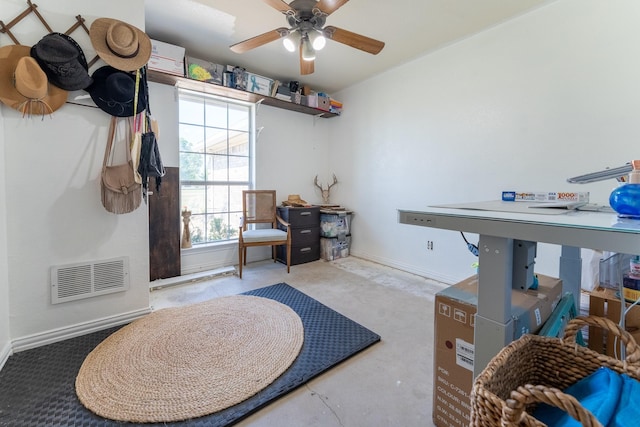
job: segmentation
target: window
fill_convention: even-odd
[[[199,245],[232,240],[238,238],[238,230],[242,207],[242,191],[252,187],[255,107],[251,104],[180,89],[179,95],[180,185],[181,205],[191,212],[191,229],[192,245]]]

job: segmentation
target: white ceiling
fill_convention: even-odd
[[[351,0],[328,17],[326,25],[335,26],[385,42],[385,48],[377,55],[372,55],[328,39],[326,48],[316,54],[315,73],[304,76],[300,76],[298,53],[288,53],[279,40],[275,41],[242,54],[237,54],[229,50],[230,45],[280,27],[288,27],[285,16],[261,0],[145,0],[145,29],[151,38],[186,47],[187,55],[217,63],[241,66],[254,73],[283,81],[297,80],[319,91],[333,93],[346,87],[479,32],[556,0]]]

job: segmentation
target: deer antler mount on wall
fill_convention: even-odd
[[[316,175],[314,179],[314,185],[320,189],[322,194],[323,204],[327,205],[330,204],[330,188],[336,184],[338,183],[338,181],[334,173],[333,176],[333,183],[329,184],[325,190],[321,184],[318,184],[318,176]]]

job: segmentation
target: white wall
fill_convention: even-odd
[[[92,325],[101,325],[147,312],[149,305],[148,218],[144,206],[131,214],[115,215],[107,212],[101,205],[99,179],[110,116],[95,107],[80,106],[67,103],[50,117],[29,118],[3,105],[4,174],[3,187],[6,192],[6,209],[1,210],[0,218],[6,226],[6,255],[0,265],[7,267],[10,332],[14,347],[28,347],[48,339],[56,339]],[[50,266],[112,258],[117,256],[129,256],[131,290],[114,294],[55,305],[50,304]],[[87,27],[97,17],[115,17],[144,29],[144,4],[142,0],[117,0],[109,2],[87,2],[79,0],[38,0],[38,10],[55,31],[66,31],[75,21],[75,16],[79,14],[86,18]],[[30,16],[11,30],[21,43],[32,46],[47,32],[35,16]],[[1,0],[3,19],[16,16],[25,9],[25,1]],[[90,60],[94,53],[87,35],[82,30],[72,33]],[[0,292],[6,293],[5,279],[0,275]],[[2,46],[11,43],[3,35]],[[100,62],[91,71],[104,64]],[[4,318],[0,325],[7,324]]]
[[[9,309],[9,289],[7,257],[7,240],[5,236],[7,235],[6,218],[6,180],[4,167],[0,169],[0,237],[0,267],[0,367],[2,367],[11,350],[10,340]],[[5,138],[4,137],[4,120],[3,111],[0,109],[0,165],[4,165]]]
[[[616,182],[612,180],[585,186],[566,184],[566,178],[623,164],[639,156],[640,68],[640,3],[633,1],[566,0],[557,2],[390,71],[337,94],[346,106],[342,117],[330,131],[332,152],[340,152],[331,165],[341,182],[336,191],[337,200],[354,209],[352,254],[452,283],[473,274],[470,264],[474,261],[459,233],[397,224],[397,208],[419,210],[433,204],[498,199],[503,189],[557,191],[565,189],[591,192],[591,200],[605,203]],[[537,271],[557,275],[557,246],[539,245]],[[434,241],[434,251],[426,251],[426,240]]]

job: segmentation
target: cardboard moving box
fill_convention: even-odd
[[[467,426],[470,421],[470,394],[473,382],[474,344],[474,334],[475,316],[477,309],[477,295],[478,283],[477,276],[473,276],[436,294],[435,305],[435,341],[433,423],[438,427]],[[534,333],[540,330],[562,297],[562,280],[538,274],[539,285],[537,291],[512,291],[512,316],[514,323],[514,340],[526,333]]]
[[[589,298],[589,314],[607,318],[619,324],[621,311],[621,302],[616,289],[598,287],[591,292]],[[589,327],[588,342],[588,347],[600,353],[613,357],[620,358],[622,345],[621,341],[601,328],[593,327]],[[637,342],[640,342],[640,305],[636,305],[628,311],[625,317],[625,330],[630,333]],[[631,303],[625,302],[626,310],[630,307]]]
[[[148,64],[149,70],[153,70],[179,76],[185,76],[184,63],[185,49],[182,47],[173,45],[156,40],[151,40],[152,44],[152,52]]]

